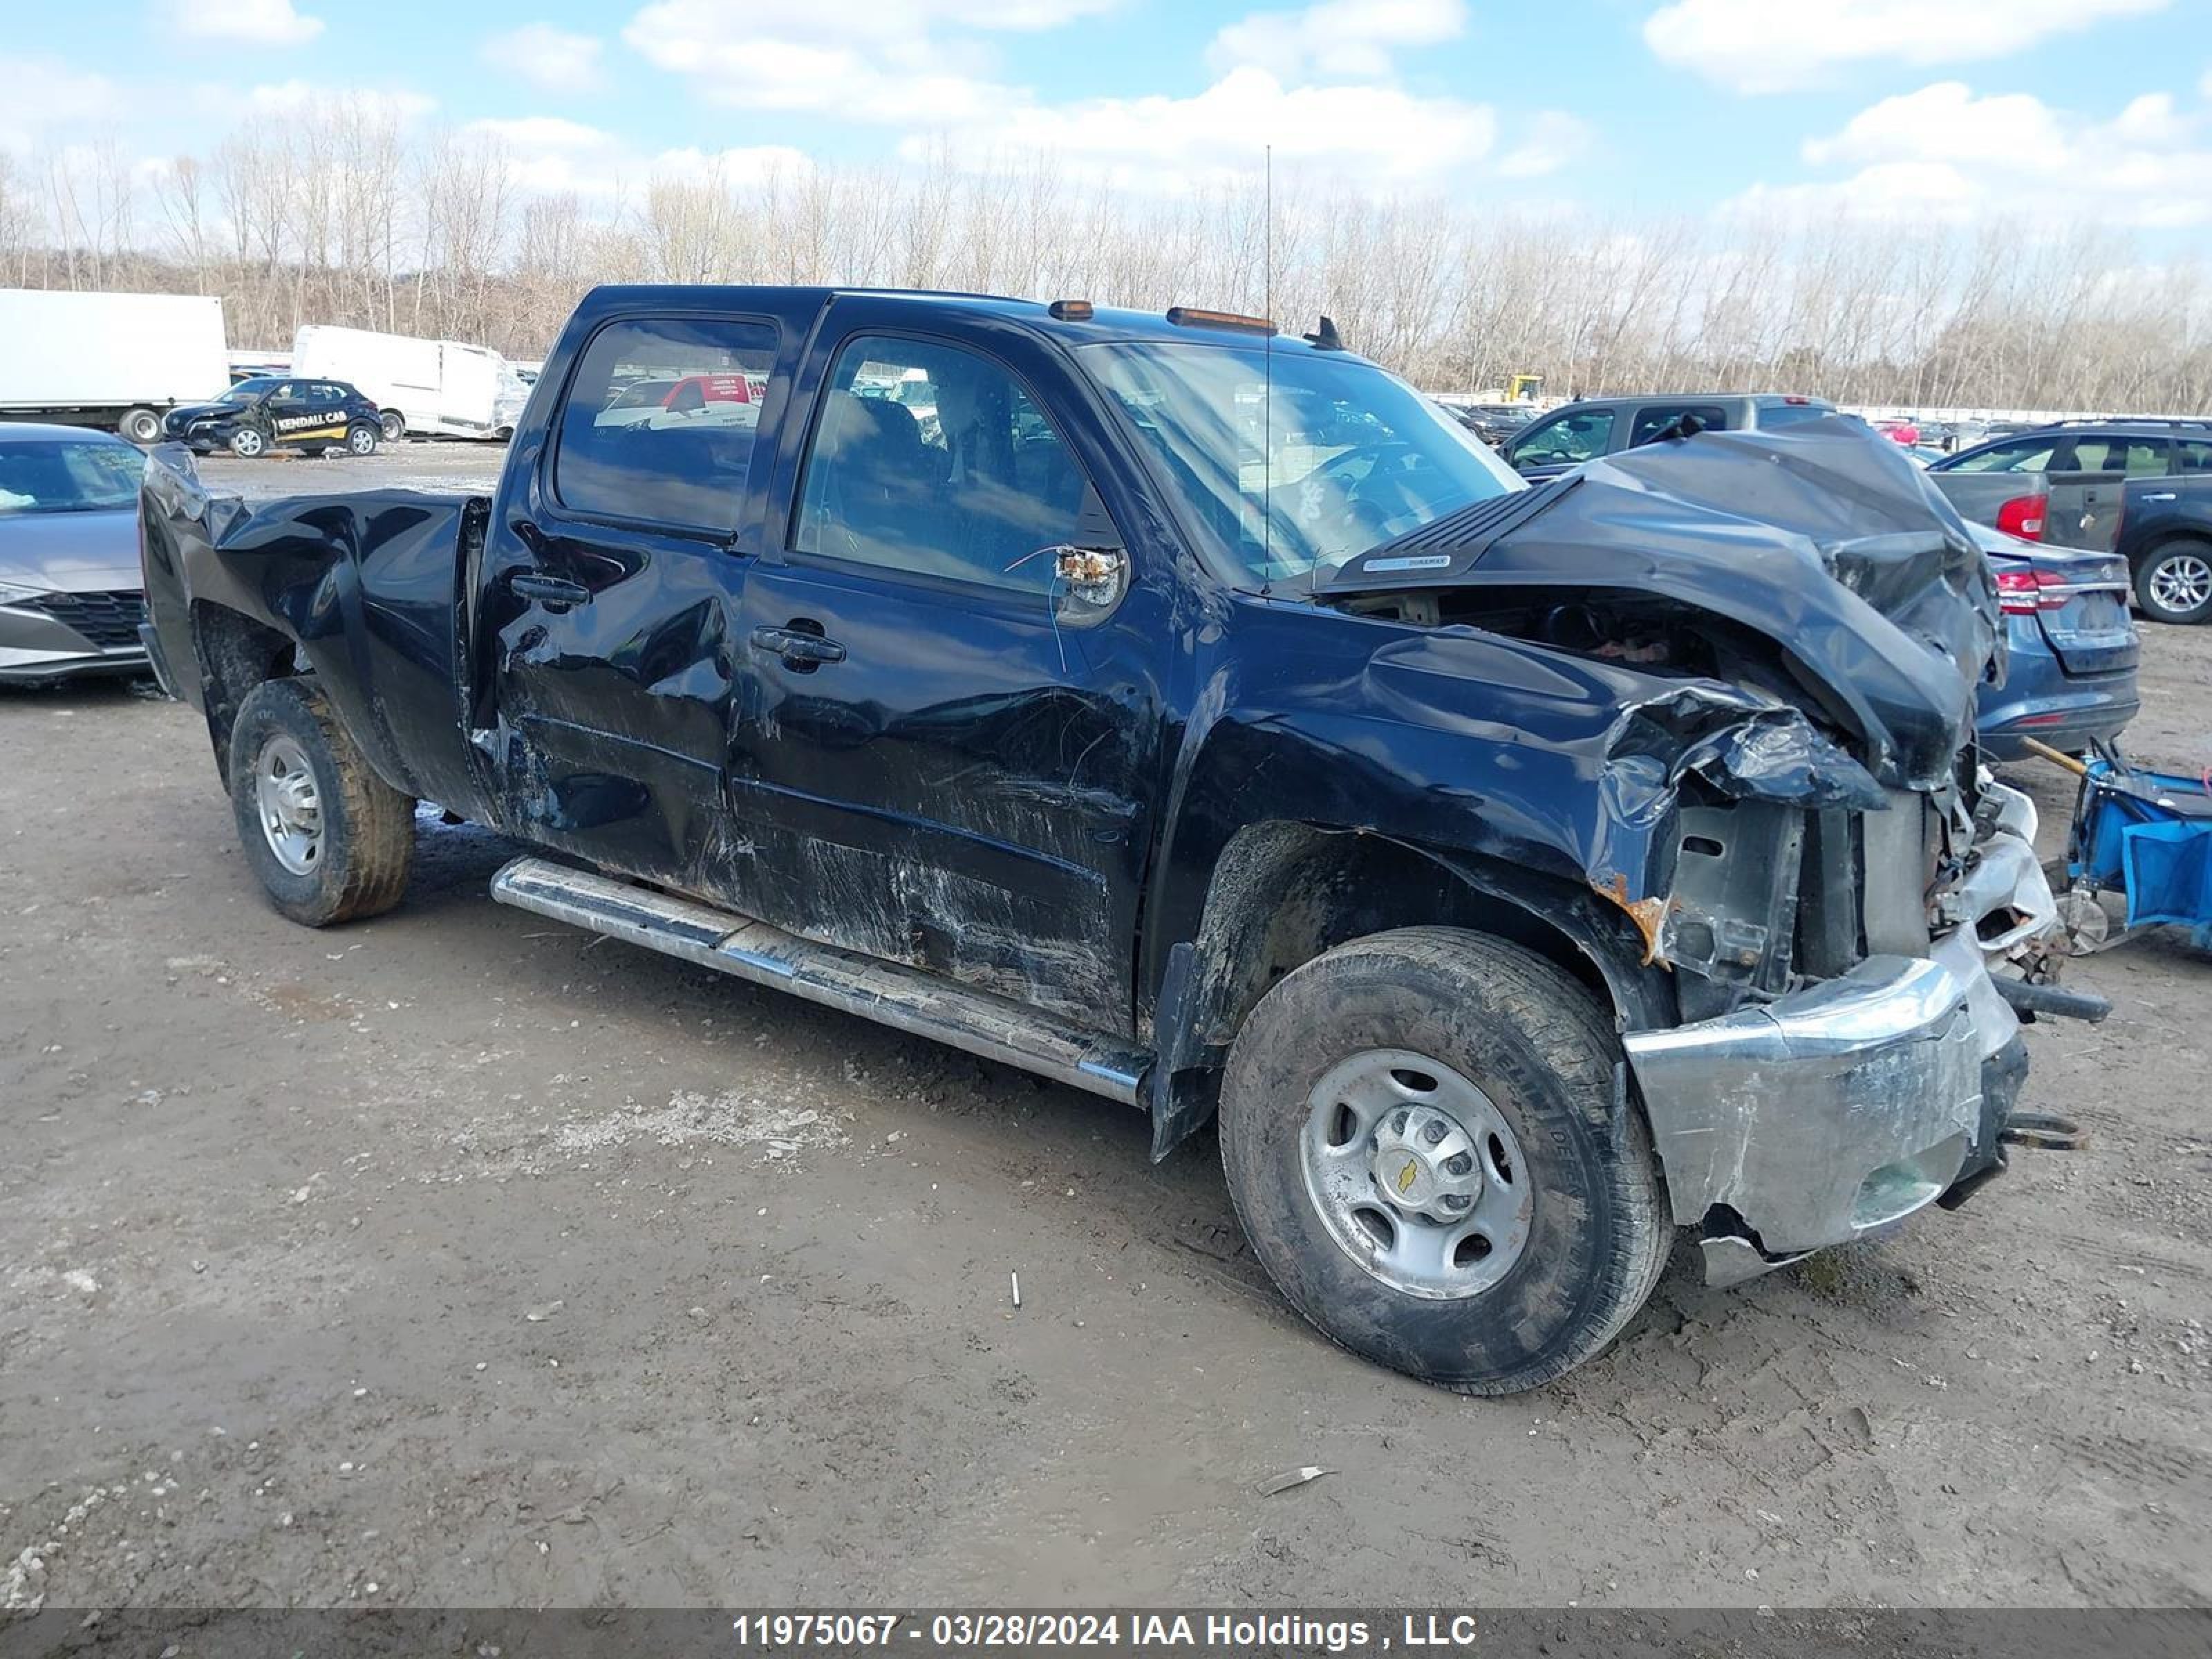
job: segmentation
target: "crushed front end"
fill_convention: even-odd
[[[2012,957],[2039,963],[2040,940],[2054,922],[2053,901],[2034,854],[2033,804],[1980,771],[1968,788],[1931,793],[1897,792],[1880,812],[1820,816],[1796,881],[1799,964],[1778,994],[1744,998],[1731,1011],[1625,1038],[1680,1224],[1698,1229],[1710,1281],[1735,1282],[1819,1248],[1863,1237],[1953,1193],[1961,1195],[2003,1165],[2002,1137],[2027,1069],[2018,1018],[1998,982],[2016,981]]]
[[[1507,503],[1486,503],[1347,566],[1330,595],[1358,608],[1507,635],[1649,676],[1649,690],[1622,706],[1592,764],[1595,786],[1578,845],[1582,878],[1632,923],[1646,968],[1667,976],[1677,1019],[1624,1032],[1625,1049],[1663,1166],[1674,1219],[1698,1232],[1712,1281],[1738,1281],[1821,1247],[1861,1237],[1942,1199],[1954,1202],[2003,1165],[2004,1134],[2027,1073],[2017,1005],[2081,1013],[2093,1002],[2049,988],[2055,906],[2035,854],[2033,805],[1982,767],[1972,740],[1976,692],[2004,667],[1993,581],[1971,532],[1887,443],[1836,419],[1783,434],[1709,434],[1629,453]]]

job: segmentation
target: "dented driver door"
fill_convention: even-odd
[[[822,380],[803,453],[789,456],[771,507],[772,550],[749,575],[740,638],[753,671],[732,752],[732,814],[752,848],[752,912],[808,938],[940,972],[1098,1030],[1128,1030],[1137,897],[1152,830],[1160,738],[1159,678],[1170,649],[1165,594],[1130,557],[1042,390],[1058,367],[1048,359],[1026,365],[1040,390],[1000,357],[947,342],[865,331],[866,304],[853,307]]]

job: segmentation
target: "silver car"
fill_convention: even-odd
[[[112,434],[70,427],[0,423],[0,683],[40,683],[89,675],[148,672],[148,655],[139,634],[144,607],[137,531],[138,489],[146,460],[142,451]]]

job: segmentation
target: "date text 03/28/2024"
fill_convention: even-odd
[[[941,1651],[1115,1647],[1250,1651],[1262,1647],[1295,1647],[1337,1654],[1471,1649],[1478,1639],[1478,1620],[1469,1612],[1407,1613],[1390,1620],[1304,1613],[946,1611],[922,1615],[781,1613],[739,1615],[731,1627],[741,1646],[802,1650],[826,1643],[845,1647],[902,1648],[901,1637]]]

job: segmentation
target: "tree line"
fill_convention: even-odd
[[[346,98],[307,121],[248,121],[206,154],[135,164],[112,143],[45,156],[0,157],[0,285],[206,293],[222,297],[234,347],[284,349],[301,323],[335,323],[486,343],[519,359],[542,357],[580,293],[598,282],[848,283],[1078,297],[1153,310],[1180,303],[1271,313],[1295,332],[1330,314],[1348,344],[1436,391],[1472,392],[1535,373],[1554,395],[1708,387],[1805,392],[1850,404],[2212,413],[2212,309],[2200,260],[2148,261],[2132,236],[2094,223],[1940,226],[1735,217],[1566,217],[1358,191],[1323,179],[1277,179],[1271,199],[1256,178],[1196,184],[1174,195],[1125,189],[1041,155],[982,160],[939,149],[902,166],[698,164],[586,193],[525,189],[523,158],[489,135],[444,129],[415,135],[376,102]]]

